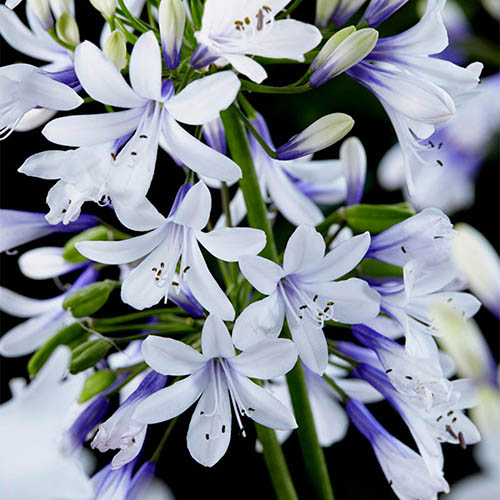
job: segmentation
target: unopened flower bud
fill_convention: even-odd
[[[56,31],[57,35],[62,41],[71,46],[75,47],[80,44],[80,38],[78,26],[74,18],[66,11],[56,20]]]
[[[78,243],[82,241],[106,241],[114,238],[113,231],[102,225],[100,225],[81,232],[66,242],[62,256],[65,260],[72,263],[85,262],[87,259],[79,253],[75,246]]]
[[[350,137],[343,142],[340,151],[340,158],[341,162],[347,182],[347,191],[346,206],[358,204],[361,200],[365,183],[367,159],[365,151],[361,142],[357,137]]]
[[[366,22],[368,26],[375,27],[393,14],[397,10],[405,4],[409,0],[371,0],[365,12],[361,21]]]
[[[35,15],[37,19],[40,23],[42,27],[46,30],[50,29],[53,25],[53,21],[52,16],[50,11],[49,0],[28,0],[28,5],[31,10]]]
[[[112,346],[109,340],[101,339],[84,342],[73,351],[69,370],[71,374],[76,374],[86,370],[92,367],[102,359],[108,352]]]
[[[316,0],[316,7],[315,24],[320,27],[325,27],[328,23],[340,0]]]
[[[93,283],[83,287],[68,294],[65,298],[63,304],[63,309],[71,311],[73,317],[77,318],[89,316],[99,310],[107,301],[111,292],[116,287],[116,282],[109,280],[105,280],[105,281]]]
[[[116,68],[120,71],[127,65],[127,54],[126,41],[122,33],[116,30],[109,35],[104,44],[103,51],[106,56],[112,61]]]
[[[101,13],[105,19],[109,19],[114,16],[116,7],[116,0],[90,0],[93,7]]]
[[[348,115],[341,113],[332,113],[321,118],[308,127],[301,133],[293,137],[285,144],[279,147],[276,152],[278,160],[289,160],[299,158],[308,155],[326,148],[343,138],[352,128],[354,124],[354,120]]]
[[[69,0],[49,0],[51,10],[57,20],[64,12],[67,12],[74,17],[74,3]]]
[[[340,31],[329,40],[312,63],[311,68],[314,72],[309,80],[311,85],[315,87],[322,85],[331,79],[347,70],[362,60],[373,50],[378,39],[378,32],[371,28],[367,28],[356,31],[347,32],[351,27]]]
[[[110,371],[96,371],[87,378],[85,382],[81,393],[78,399],[78,403],[83,403],[89,400],[106,389],[116,381],[117,375]]]
[[[166,66],[170,69],[175,69],[178,65],[180,60],[183,36],[185,23],[186,13],[184,6],[181,0],[162,0],[159,9],[159,23],[162,49]]]

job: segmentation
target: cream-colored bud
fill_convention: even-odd
[[[43,28],[47,30],[53,26],[53,21],[52,16],[50,10],[49,0],[28,0],[28,4]]]
[[[109,35],[104,44],[103,51],[106,56],[112,61],[116,68],[120,71],[127,65],[127,54],[126,41],[122,33],[116,30]]]
[[[75,47],[80,44],[80,38],[78,26],[75,20],[69,13],[65,11],[56,21],[56,31],[57,35],[62,41],[71,46]]]
[[[90,0],[93,7],[101,13],[106,20],[114,16],[116,8],[116,0]]]

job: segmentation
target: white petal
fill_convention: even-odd
[[[239,265],[242,272],[246,279],[259,291],[267,295],[271,294],[275,289],[280,279],[284,276],[284,272],[280,266],[269,260],[262,257],[254,256],[243,256],[239,261]]]
[[[219,228],[208,233],[198,232],[197,237],[198,241],[213,255],[219,259],[229,262],[236,262],[244,255],[256,255],[263,249],[266,243],[266,237],[264,232],[258,229],[246,228]]]
[[[290,327],[292,338],[296,345],[300,359],[312,371],[321,375],[325,370],[328,364],[328,349],[326,340],[322,328],[316,324],[306,323],[294,324],[290,321]]]
[[[269,428],[284,430],[293,429],[297,427],[295,419],[291,411],[277,399],[265,390],[245,377],[233,371],[233,382],[245,408],[246,414],[255,421]]]
[[[201,369],[206,361],[205,357],[190,346],[182,342],[169,338],[164,338],[152,335],[149,335],[142,343],[141,348],[144,359],[155,371],[164,375],[189,375]]]
[[[132,262],[142,257],[147,254],[154,248],[162,242],[165,237],[165,226],[163,226],[140,236],[120,241],[96,241],[80,242],[75,245],[79,252],[90,260],[107,264],[120,264]]]
[[[203,326],[201,339],[203,355],[209,358],[215,358],[219,357],[228,358],[233,358],[235,354],[232,340],[225,323],[211,313],[205,321]]]
[[[189,189],[183,200],[182,200],[172,218],[172,220],[179,224],[200,230],[204,228],[208,222],[210,216],[211,206],[211,196],[207,187],[203,181],[200,181]]]
[[[42,131],[43,135],[52,142],[68,146],[89,146],[109,142],[126,135],[135,129],[139,123],[144,111],[141,107],[129,110],[103,114],[71,116],[60,118],[53,120],[46,125]]]
[[[161,54],[158,42],[153,31],[148,31],[139,37],[133,48],[130,59],[130,77],[132,86],[137,93],[145,98],[157,101],[161,99]]]
[[[139,405],[133,416],[134,419],[144,423],[156,423],[171,419],[182,413],[194,403],[207,386],[210,380],[207,368],[205,368],[172,385],[158,391],[147,398]]]
[[[226,182],[229,184],[234,182],[241,178],[241,169],[232,160],[199,141],[186,131],[174,120],[169,115],[164,118],[163,132],[166,141],[171,150],[175,152],[176,157],[186,165],[200,175]]]
[[[44,279],[51,278],[62,275],[86,265],[85,263],[79,263],[75,264],[67,261],[62,256],[64,249],[60,247],[41,247],[24,253],[18,260],[18,264],[23,274],[32,279]]]
[[[228,298],[221,289],[209,270],[202,255],[196,240],[194,238],[188,243],[187,256],[186,261],[189,261],[191,267],[186,274],[186,281],[193,295],[203,307],[223,320],[232,321],[235,314],[233,306]]]
[[[154,229],[164,224],[166,220],[151,203],[150,201],[145,198],[143,200],[138,206],[130,206],[126,199],[122,200],[120,196],[115,195],[112,200],[115,211],[117,217],[123,225],[135,231],[145,231]]]
[[[308,283],[330,281],[338,278],[346,274],[354,268],[362,259],[366,253],[370,245],[370,234],[367,232],[353,237],[337,245],[322,259],[316,261],[317,265],[312,268],[309,272],[301,274],[301,280]]]
[[[50,299],[44,300],[34,299],[23,296],[4,287],[0,287],[0,310],[17,317],[25,318],[35,316],[51,311],[57,311],[62,305],[63,298],[60,296]]]
[[[251,346],[235,358],[230,361],[231,367],[246,377],[262,379],[271,379],[283,375],[292,369],[297,360],[297,351],[295,345],[289,339],[275,339],[273,340],[265,340]]]
[[[285,274],[290,275],[290,274],[304,272],[318,264],[323,258],[325,250],[325,244],[322,236],[313,227],[305,225],[300,225],[289,238],[284,252],[283,267]]]
[[[220,112],[228,108],[234,100],[240,88],[240,81],[232,71],[224,71],[196,80],[191,83],[184,89],[165,103],[165,107],[175,120],[188,124],[195,125],[205,124],[218,118]]]
[[[235,322],[232,333],[233,342],[238,349],[243,350],[247,349],[254,344],[266,340],[277,338],[281,331],[284,318],[284,311],[279,294],[275,292],[268,297],[248,305],[238,317]]]
[[[36,108],[28,111],[22,118],[15,128],[15,131],[20,132],[30,131],[43,125],[51,119],[57,112],[57,111],[44,108]]]
[[[111,60],[107,58],[99,48],[89,41],[85,41],[76,48],[75,55],[75,70],[79,80],[87,93],[95,100],[102,103],[123,108],[133,108],[142,106],[147,103],[143,98],[139,96],[132,90]]]
[[[230,443],[231,433],[231,411],[228,390],[223,380],[220,388],[216,386],[216,380],[210,380],[210,384],[203,393],[193,413],[190,423],[187,436],[187,445],[192,457],[197,461],[206,467],[210,467],[219,461],[226,452]],[[218,399],[214,398],[217,390]],[[216,413],[212,414],[215,407],[217,409]]]
[[[339,322],[352,324],[359,323],[375,318],[379,312],[380,304],[380,297],[378,293],[370,288],[368,284],[362,280],[357,278],[351,278],[344,281],[311,285],[310,291],[317,290],[313,292],[327,298],[334,302],[332,309],[332,316]]]
[[[257,83],[261,83],[265,79],[267,78],[267,73],[263,67],[257,62],[251,58],[243,55],[226,53],[222,56],[226,60],[232,65],[235,70],[242,74],[246,76],[251,80]]]

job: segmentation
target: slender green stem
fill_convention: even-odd
[[[144,333],[125,337],[114,338],[108,337],[108,338],[112,343],[117,344],[127,343],[136,340],[142,340],[146,338],[147,335],[145,331]],[[178,330],[158,331],[150,332],[156,336],[165,337],[169,337],[176,334],[190,334],[199,333],[199,331],[192,329],[186,330]]]
[[[269,147],[269,146],[265,141],[260,135],[250,121],[240,109],[236,108],[238,111],[243,122],[246,127],[252,134],[255,138],[259,144],[271,158],[276,159],[277,157],[275,151]]]
[[[230,210],[230,195],[228,187],[226,182],[222,182],[221,191],[221,202],[222,206],[226,219],[226,227],[233,227],[233,223]],[[230,284],[234,290],[236,283],[238,275],[238,270],[237,263],[233,262],[227,263],[229,271]]]
[[[164,434],[159,443],[155,451],[150,460],[152,462],[157,463],[160,457],[162,451],[166,442],[174,427],[179,417],[178,416],[171,420],[171,421],[167,427]]]
[[[298,500],[293,483],[291,479],[285,459],[279,443],[276,438],[275,431],[256,423],[255,425],[258,438],[263,446],[263,454],[266,465],[271,474],[271,480],[278,500]]]
[[[187,315],[182,309],[178,308],[174,308],[169,308],[148,309],[147,311],[142,311],[125,315],[117,316],[109,318],[96,318],[92,319],[92,326],[110,325],[122,323],[125,323],[139,319],[145,318],[152,317],[163,314],[164,315],[169,314],[182,314]],[[184,321],[188,318],[182,318]]]
[[[349,396],[345,393],[335,381],[327,375],[323,373],[323,379],[339,394],[345,404],[349,400]]]
[[[261,229],[265,232],[267,240],[266,246],[262,252],[262,256],[276,261],[278,256],[275,242],[270,223],[268,218],[265,204],[262,197],[245,129],[241,121],[239,111],[234,104],[220,114],[224,127],[227,141],[233,160],[240,166],[243,175],[239,182],[239,184],[242,190],[248,214],[248,221],[252,227]]]
[[[150,0],[147,0],[147,9],[148,19],[150,24],[156,32],[158,29],[158,27],[155,19],[153,14],[151,2]]]
[[[241,80],[241,90],[261,93],[280,94],[297,94],[306,92],[312,89],[308,83],[300,86],[289,86],[279,87],[263,85],[258,84],[245,80]]]
[[[289,7],[277,16],[276,17],[277,20],[285,18],[291,14],[302,2],[302,0],[295,0]]]
[[[142,331],[140,330],[151,331],[160,330],[167,331],[171,329],[172,325],[167,324],[163,323],[148,323],[144,324],[125,324],[104,326],[96,327],[99,333],[111,333],[121,331]],[[174,330],[180,326],[182,327],[182,325],[175,325]],[[186,325],[186,328],[190,328],[190,327]]]

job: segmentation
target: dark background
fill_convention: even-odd
[[[363,201],[370,203],[396,203],[403,200],[399,192],[384,193],[376,184],[376,168],[381,157],[395,141],[394,131],[380,104],[369,91],[343,75],[320,88],[300,96],[250,95],[249,100],[267,119],[274,141],[277,146],[324,114],[344,111],[357,121],[352,133],[361,139],[368,155],[368,177]],[[163,453],[157,473],[167,482],[179,500],[190,499],[202,492],[205,497],[230,498],[244,494],[264,498],[273,498],[273,492],[262,457],[254,452],[253,426],[247,421],[246,428],[249,435],[245,440],[234,434],[227,454],[214,468],[206,469],[192,460],[186,447],[185,438],[191,414],[190,410],[181,417]],[[386,482],[368,442],[351,425],[346,439],[325,450],[335,492],[338,499],[377,499],[394,497]],[[47,149],[58,149],[36,131],[14,134],[1,145],[1,165],[0,191],[2,208],[44,212],[46,193],[53,183],[21,175],[15,171],[28,156]],[[476,227],[499,249],[499,194],[498,143],[496,139],[476,182],[476,204],[471,210],[454,214],[452,222],[464,221]],[[17,256],[2,254],[0,264],[2,285],[31,297],[47,298],[61,293],[53,281],[31,281],[21,274],[17,266]],[[178,187],[184,181],[184,175],[164,153],[160,153],[149,197],[156,206],[167,211]],[[464,452],[457,446],[445,445],[445,476],[450,484],[478,469],[473,460],[471,447]],[[297,439],[294,434],[283,446],[300,498],[310,498],[311,494],[304,471]],[[498,43],[498,26],[480,7],[480,2],[463,2],[475,31],[493,43]],[[406,443],[412,443],[412,439],[398,415],[384,402],[369,406],[383,425]],[[87,2],[77,2],[77,14],[82,40],[89,39],[97,43],[101,20]],[[411,1],[382,25],[381,36],[397,33],[413,24],[416,20],[415,1]],[[26,358],[0,360],[1,402],[10,398],[6,381],[15,376],[26,376]],[[282,85],[298,80],[306,66],[277,65],[268,67],[269,78],[265,84]],[[490,313],[482,309],[476,318],[494,352],[498,353],[498,324]],[[2,41],[1,66],[21,61],[39,64],[15,52]],[[148,457],[163,431],[163,425],[150,426],[144,457]],[[63,245],[67,237],[54,235],[24,246],[20,252],[43,245]],[[293,17],[313,22],[313,2],[304,2]],[[110,316],[131,310],[115,298],[106,307],[105,314]],[[112,213],[87,203],[82,211],[97,214],[110,222],[115,222]],[[20,322],[17,318],[1,315],[1,330],[6,331]],[[339,144],[318,154],[316,158],[338,158]],[[486,64],[483,77],[498,71],[498,65]],[[100,467],[110,460],[114,452],[98,456]],[[282,221],[283,241],[292,228]],[[102,110],[87,107],[91,113]],[[214,192],[214,210],[218,208]],[[16,11],[21,16],[22,7]]]

